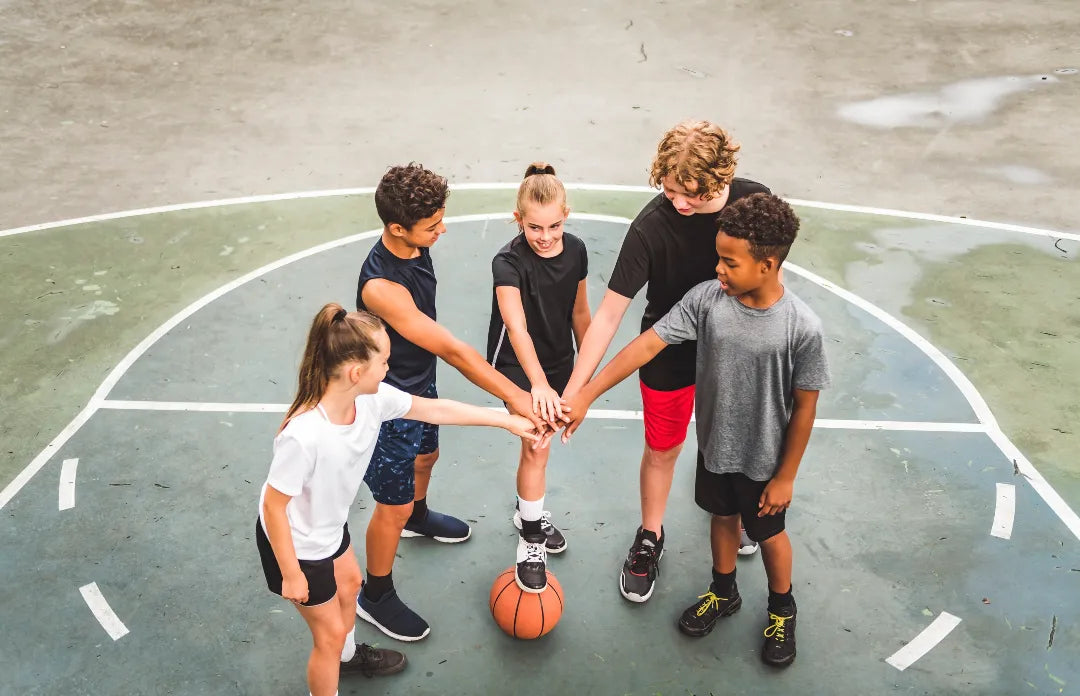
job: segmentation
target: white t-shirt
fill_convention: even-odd
[[[294,417],[275,438],[269,475],[261,490],[259,505],[260,521],[267,484],[292,498],[286,508],[298,560],[319,560],[331,557],[341,545],[344,525],[370,462],[382,422],[402,417],[412,406],[412,396],[385,383],[380,383],[377,393],[360,395],[355,399],[356,415],[354,422],[346,426],[330,423],[319,407]]]

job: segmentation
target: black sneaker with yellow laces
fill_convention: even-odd
[[[719,618],[730,616],[737,612],[741,607],[742,601],[738,591],[737,584],[733,583],[731,592],[725,597],[718,596],[711,588],[683,612],[678,622],[678,626],[681,631],[689,636],[700,637],[707,635],[713,628]]]
[[[796,609],[795,604],[785,607],[778,607],[768,611],[769,621],[764,631],[765,638],[761,653],[762,659],[766,664],[779,667],[787,666],[794,661],[796,654],[796,641],[795,637],[796,619]]]

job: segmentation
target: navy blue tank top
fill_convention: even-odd
[[[369,280],[380,278],[399,284],[409,292],[417,308],[432,320],[436,320],[436,279],[429,249],[420,247],[420,255],[410,259],[402,259],[391,253],[379,238],[369,253],[361,269],[358,282],[356,304],[359,309],[366,310],[362,297],[363,288]],[[388,373],[384,381],[410,394],[419,395],[435,380],[436,356],[404,338],[393,327],[386,325],[391,345]]]

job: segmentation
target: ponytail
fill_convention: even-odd
[[[557,201],[568,213],[565,188],[563,184],[556,176],[555,168],[551,165],[538,160],[527,167],[523,180],[519,187],[516,202],[516,211],[522,215],[529,204],[546,205]]]
[[[330,303],[323,306],[316,315],[312,323],[299,370],[297,393],[282,423],[282,428],[297,414],[314,408],[321,399],[334,372],[342,363],[350,361],[366,362],[379,350],[375,339],[377,332],[384,328],[380,318],[365,311],[347,312],[340,304]]]

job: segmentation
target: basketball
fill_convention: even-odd
[[[495,621],[503,631],[514,638],[530,640],[541,637],[551,631],[560,620],[563,610],[563,590],[551,570],[547,571],[548,587],[541,593],[529,593],[521,590],[515,580],[515,566],[511,566],[500,574],[492,585],[489,605]]]

